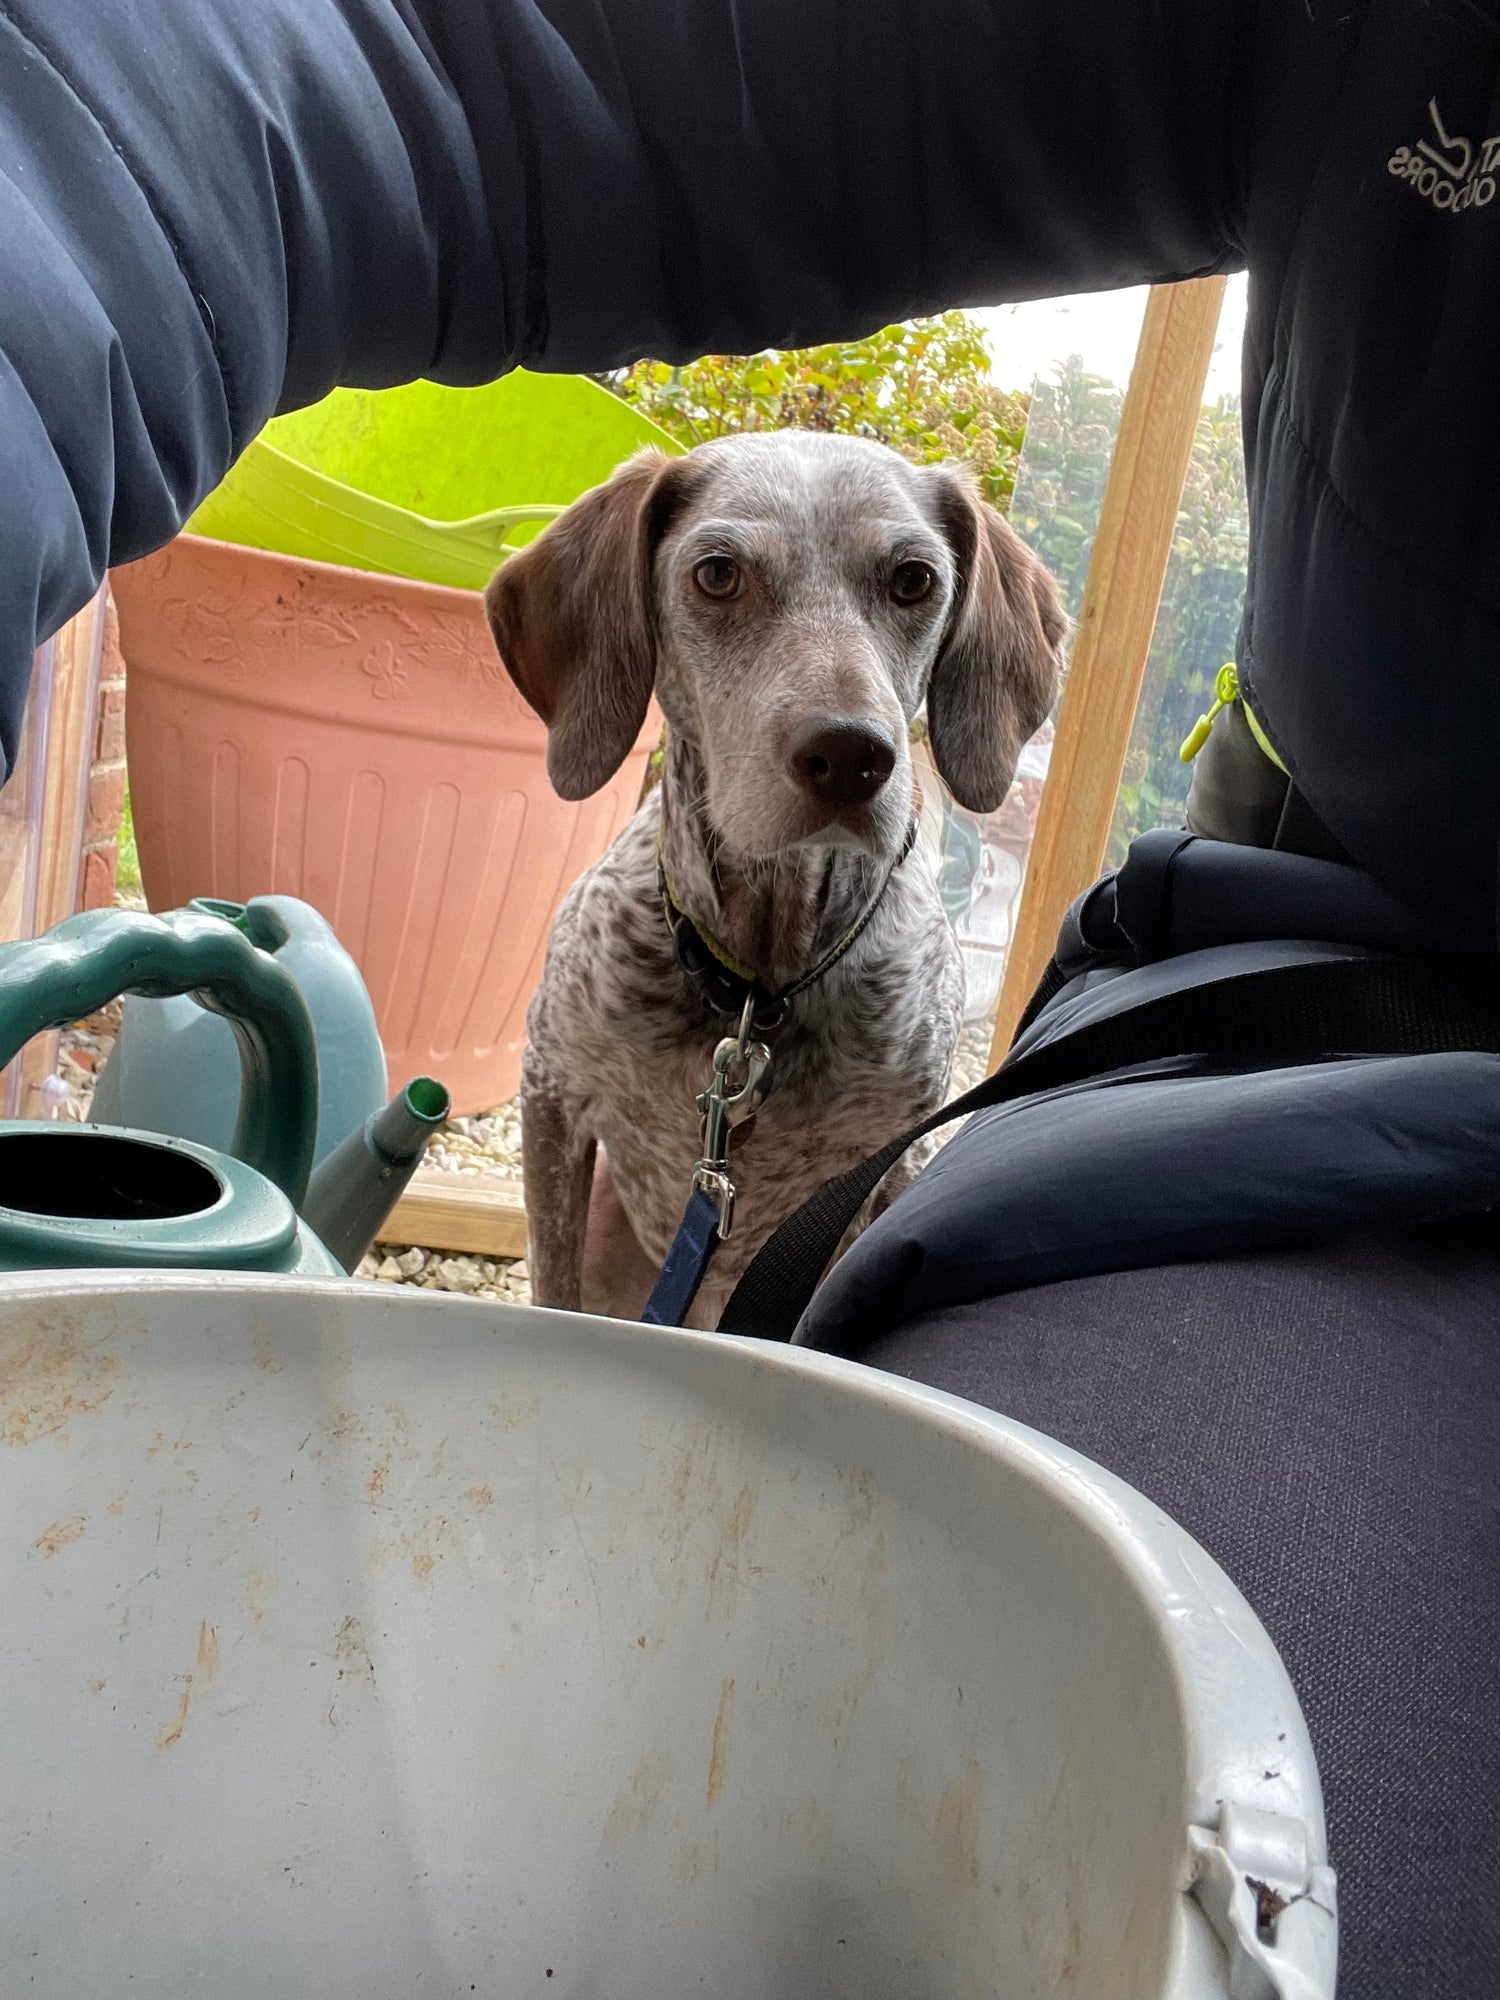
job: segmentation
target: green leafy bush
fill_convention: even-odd
[[[957,460],[971,466],[987,499],[1003,509],[1009,504],[1027,419],[1028,396],[999,390],[990,379],[989,353],[981,325],[957,310],[886,328],[862,340],[789,351],[770,350],[747,357],[709,356],[679,368],[647,359],[604,378],[608,386],[687,447],[732,433],[794,427],[870,438],[890,445],[916,463]]]
[[[1123,403],[1124,390],[1106,379],[1087,373],[1076,355],[1059,363],[1052,382],[1038,382],[1031,396],[1018,491],[1009,509],[1012,524],[1057,578],[1070,616],[1078,617]]]

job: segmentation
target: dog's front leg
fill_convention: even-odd
[[[523,1163],[528,1232],[528,1256],[533,1302],[540,1306],[579,1311],[584,1248],[596,1141],[532,1047],[523,1058],[520,1096]]]

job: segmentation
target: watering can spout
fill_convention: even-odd
[[[451,1104],[446,1087],[430,1078],[418,1077],[344,1140],[314,1172],[303,1207],[303,1220],[347,1272],[352,1272],[373,1242],[422,1159],[432,1133],[447,1115]]]

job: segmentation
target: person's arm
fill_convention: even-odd
[[[840,338],[932,310],[1183,278],[1238,265],[1257,8],[1253,0],[543,0],[527,7],[486,0],[414,0],[461,92],[497,214],[506,200],[514,161],[525,161],[528,258],[522,360],[557,369],[594,370],[648,353],[667,360]]]
[[[1240,261],[1242,118],[1254,0],[255,0],[10,0],[0,15],[0,747],[11,764],[33,647],[85,601],[106,567],[166,542],[270,416],[344,384],[486,380],[515,365],[592,371],[648,353],[670,358],[835,337],[943,306],[1187,276]]]

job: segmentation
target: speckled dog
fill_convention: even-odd
[[[636,1316],[679,1222],[701,1146],[696,1101],[726,1026],[679,964],[660,893],[659,856],[676,901],[699,933],[778,990],[814,965],[879,900],[857,943],[790,1007],[774,1035],[775,1090],[732,1150],[737,1219],[697,1298],[691,1323],[711,1327],[756,1248],[804,1198],[945,1099],[959,1033],[964,975],[926,854],[906,845],[915,801],[907,727],[925,699],[932,756],[956,798],[977,811],[1002,802],[1020,747],[1044,717],[1054,694],[1065,622],[1052,580],[956,468],[913,466],[879,444],[788,431],[716,441],[673,461],[653,452],[632,459],[499,571],[486,597],[497,646],[515,685],[548,726],[548,773],[561,796],[582,799],[607,782],[640,732],[653,688],[669,729],[664,782],[561,906],[530,1015],[521,1096],[533,1296],[539,1304]],[[888,1202],[926,1157],[915,1148],[875,1198]]]

